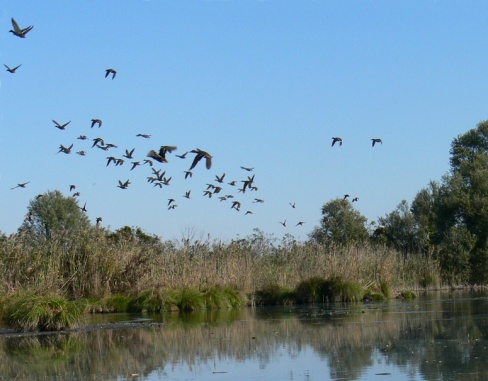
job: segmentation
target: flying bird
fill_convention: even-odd
[[[304,221],[300,221],[294,226],[302,226],[305,222]]]
[[[295,203],[289,203],[290,206],[295,209],[296,208]]]
[[[129,151],[129,150],[126,149],[125,152],[126,152],[124,156],[123,154],[123,156],[129,159],[133,159],[133,156],[132,156],[135,149],[134,147],[133,149]]]
[[[69,186],[69,190],[70,192],[73,191],[76,187],[76,185],[72,184]]]
[[[238,211],[240,210],[241,204],[239,201],[233,201],[231,207],[232,208],[237,210]]]
[[[179,155],[174,155],[177,157],[183,159],[185,159],[187,154],[189,153],[187,152],[183,153],[185,154]]]
[[[381,143],[382,145],[382,140],[379,138],[375,138],[371,139],[372,141],[372,147],[374,147],[376,143]]]
[[[117,73],[118,72],[114,69],[111,68],[107,69],[106,70],[105,78],[107,78],[111,73],[112,77],[112,81],[114,79]]]
[[[188,199],[190,199],[190,196],[191,190],[187,191],[186,191],[184,196],[182,196]]]
[[[343,198],[343,200],[345,200],[349,197],[351,196],[349,194],[345,194]]]
[[[87,136],[85,135],[81,135],[76,139],[82,140],[86,140],[87,138]]]
[[[5,64],[3,65],[6,67],[6,71],[7,71],[13,74],[14,73],[15,73],[17,69],[21,66],[23,65],[21,64],[13,68],[11,68]]]
[[[83,150],[79,150],[81,151],[77,151],[76,153],[81,156],[86,156],[86,152]]]
[[[27,184],[31,183],[29,182],[24,182],[26,183],[22,183],[16,184],[18,185],[10,189],[12,190],[18,188],[25,188]]]
[[[142,137],[147,139],[151,137],[151,135],[145,134],[140,134],[140,133],[135,136],[137,137]]]
[[[178,148],[175,146],[161,146],[158,153],[157,151],[151,150],[148,152],[147,157],[149,157],[159,162],[164,163],[168,163],[168,161],[165,155],[169,152],[170,153]]]
[[[19,26],[13,17],[12,16],[11,23],[12,21],[13,30],[10,30],[10,32],[17,36],[21,38],[25,38],[27,33],[34,28],[32,27],[34,26],[29,26],[25,28],[20,28]]]
[[[191,178],[193,174],[191,171],[185,171],[185,178],[186,180],[189,176]]]
[[[282,225],[284,226],[282,227],[286,227],[286,222],[287,220],[282,221],[284,222],[278,222]]]
[[[91,128],[92,128],[96,125],[98,125],[98,129],[99,128],[101,127],[103,123],[101,119],[91,119]]]
[[[225,176],[225,173],[221,176],[216,175],[215,177],[215,181],[219,183],[223,183],[223,180]]]
[[[339,145],[342,146],[342,138],[338,137],[332,137],[332,146],[334,146],[336,142],[339,142]]]
[[[116,186],[122,189],[127,189],[128,185],[129,187],[130,181],[128,180],[125,182],[123,184],[121,180],[118,180],[119,184],[120,185]]]
[[[206,152],[198,148],[196,149],[191,151],[191,152],[196,154],[196,155],[189,170],[192,170],[198,163],[201,159],[205,157],[206,161],[206,169],[210,169],[212,165],[212,158],[213,156]]]
[[[253,168],[248,167],[240,166],[241,169],[243,169],[247,171],[252,171],[255,169]]]
[[[87,212],[86,206],[86,202],[85,202],[83,207],[79,207],[83,212]]]
[[[58,123],[56,120],[52,120],[55,125],[55,127],[61,130],[65,130],[66,126],[70,124],[71,122],[71,120],[63,124]]]
[[[135,161],[131,163],[133,164],[132,165],[131,170],[132,170],[136,167],[140,165],[140,162],[139,161]]]
[[[360,199],[358,197],[354,197],[352,200],[352,202],[356,202]]]
[[[60,145],[58,153],[62,152],[66,154],[70,154],[71,152],[71,150],[73,146],[73,144],[72,144],[68,147],[66,147],[62,145]]]

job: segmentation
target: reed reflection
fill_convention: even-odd
[[[404,302],[394,301],[389,303],[260,309],[248,309],[202,312],[183,315],[171,314],[160,316],[162,324],[139,328],[108,329],[53,335],[1,338],[0,365],[3,378],[16,380],[67,379],[89,380],[126,378],[133,374],[148,375],[156,371],[162,377],[172,372],[176,365],[184,365],[190,370],[205,364],[212,368],[225,361],[231,374],[233,362],[252,360],[262,368],[273,362],[280,349],[285,348],[290,356],[300,356],[305,348],[310,348],[328,365],[331,378],[361,379],[365,371],[380,360],[384,363],[393,364],[408,374],[420,374],[423,380],[437,380],[448,374],[459,380],[480,380],[487,372],[488,299],[482,298],[453,297],[449,299],[433,298],[423,301]]]

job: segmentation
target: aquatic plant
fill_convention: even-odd
[[[72,301],[68,301],[66,298],[55,295],[37,295],[29,293],[27,294],[14,294],[6,298],[3,310],[3,317],[7,324],[13,327],[26,331],[32,331],[36,330],[43,331],[58,331],[77,327],[83,322],[84,312],[83,307]]]

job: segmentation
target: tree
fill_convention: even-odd
[[[29,203],[27,217],[18,232],[31,232],[38,238],[50,239],[56,236],[64,237],[81,230],[89,229],[91,225],[87,216],[78,205],[77,200],[73,197],[64,197],[61,192],[56,190],[38,196]]]
[[[310,236],[311,239],[319,243],[333,243],[343,245],[347,245],[362,242],[368,238],[368,232],[366,226],[367,219],[354,209],[351,202],[346,199],[337,198],[323,205],[322,210],[322,217],[320,226],[316,226]]]
[[[420,241],[418,238],[417,230],[417,225],[413,214],[410,210],[408,202],[406,200],[402,200],[395,210],[384,217],[380,217],[378,220],[380,224],[385,231],[385,234],[387,238],[387,243],[406,254],[408,252],[418,252],[421,247]]]

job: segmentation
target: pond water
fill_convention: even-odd
[[[0,335],[0,380],[209,380],[213,381],[262,380],[294,380],[299,381],[328,380],[488,380],[488,293],[448,293],[430,293],[413,300],[395,300],[377,303],[339,304],[274,308],[248,308],[226,311],[208,311],[182,315],[172,314],[144,317],[124,314],[91,316],[88,330],[80,332],[36,335]]]

